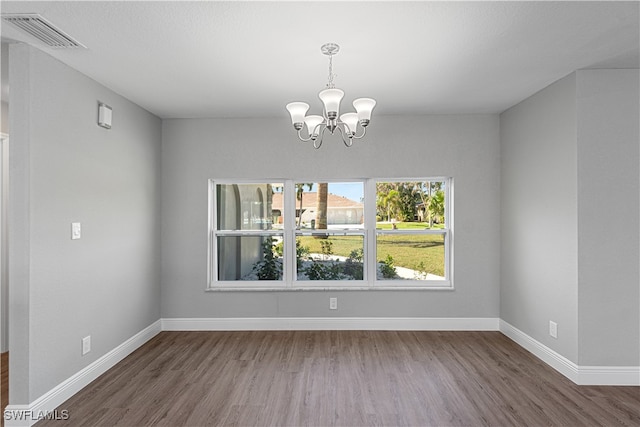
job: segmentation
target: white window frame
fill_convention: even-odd
[[[453,178],[437,176],[426,177],[394,178],[333,179],[210,179],[208,187],[208,240],[207,291],[233,290],[262,291],[285,290],[330,290],[351,289],[364,290],[441,289],[450,290],[454,289],[453,270]],[[445,181],[445,228],[436,230],[376,230],[376,182],[425,182],[427,181]],[[340,230],[297,230],[295,216],[296,203],[295,194],[295,182],[320,182],[335,183],[362,182],[364,186],[364,228],[359,228]],[[283,209],[283,230],[252,230],[232,231],[216,230],[216,185],[275,183],[283,183],[284,188]],[[378,235],[392,235],[408,234],[436,234],[444,236],[445,263],[445,280],[377,280],[377,264],[376,241]],[[363,280],[297,280],[296,263],[296,236],[313,234],[332,235],[362,235],[364,253]],[[264,236],[266,235],[282,235],[284,243],[283,248],[283,278],[278,281],[228,281],[218,280],[217,251],[217,237],[228,236]]]
[[[377,236],[382,235],[443,235],[444,242],[445,260],[444,270],[445,274],[444,280],[419,280],[393,279],[375,280],[376,288],[406,288],[453,289],[453,206],[452,202],[453,194],[453,178],[447,177],[438,177],[416,178],[380,178],[371,180],[372,194],[368,196],[376,201],[376,184],[383,182],[444,182],[445,202],[445,227],[441,229],[409,230],[379,230],[375,228],[375,205],[373,209],[374,220],[372,246],[368,251],[373,254],[377,263]],[[378,273],[376,272],[374,267],[374,274]]]
[[[366,218],[366,214],[368,207],[368,200],[366,195],[367,189],[367,179],[351,179],[303,180],[297,179],[292,181],[292,187],[295,187],[295,183],[307,182],[316,183],[362,183],[363,187],[365,224],[363,228],[353,228],[334,230],[329,229],[325,230],[297,230],[295,227],[295,217],[292,238],[293,261],[292,263],[293,271],[292,275],[293,279],[292,287],[296,289],[314,289],[335,288],[346,289],[350,288],[365,289],[371,288],[367,266],[369,262],[366,256],[369,237],[367,231]],[[363,260],[363,280],[298,280],[297,277],[295,253],[295,242],[298,235],[304,236],[309,235],[348,236],[363,236],[363,249],[365,256]],[[292,197],[295,203],[295,193]]]
[[[287,248],[286,227],[282,230],[217,230],[217,198],[216,185],[267,184],[277,182],[283,182],[285,195],[283,213],[286,222],[289,216],[284,213],[290,211],[291,206],[287,204],[287,196],[289,192],[285,180],[279,179],[270,180],[260,179],[255,180],[223,179],[210,179],[209,183],[208,222],[208,286],[207,290],[222,289],[247,290],[285,288],[285,283],[291,279],[287,276],[287,268],[283,264],[283,276],[281,280],[235,281],[218,280],[218,237],[241,237],[282,236],[284,242],[284,253],[288,253]]]

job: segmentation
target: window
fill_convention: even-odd
[[[449,260],[447,246],[449,235],[446,202],[448,201],[446,180],[437,179],[420,181],[376,181],[376,205],[377,209],[376,228],[376,252],[379,265],[378,280],[391,280],[446,281]]]
[[[313,288],[351,287],[369,289],[384,288],[425,287],[452,288],[452,236],[451,217],[452,181],[449,177],[405,180],[374,180],[311,182],[299,180],[238,182],[212,179],[210,188],[209,289],[226,288],[238,289]]]
[[[216,183],[212,188],[212,238],[210,243],[211,251],[210,261],[211,267],[211,275],[217,282],[253,282],[258,281],[283,282],[282,266],[282,258],[278,255],[284,241],[283,212],[272,209],[274,194],[283,191],[285,185],[277,183]]]
[[[296,195],[296,202],[299,207],[296,211],[302,213],[298,216],[295,229],[296,247],[296,281],[364,281],[364,244],[365,240],[364,219],[364,182],[359,182],[295,183]]]

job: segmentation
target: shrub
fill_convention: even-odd
[[[321,246],[321,251],[324,259],[326,259],[331,255],[333,254],[333,244],[334,243],[329,240],[325,240],[320,242]]]
[[[415,272],[414,277],[415,275],[415,279],[420,280],[426,280],[428,272],[428,268],[427,267],[422,260],[420,263],[414,268]]]
[[[351,252],[344,265],[344,274],[351,277],[355,280],[363,280],[363,258],[364,256],[363,249],[356,249]]]
[[[396,270],[394,265],[394,261],[391,255],[387,255],[385,260],[380,261],[380,270],[384,279],[391,279],[397,277]]]
[[[255,271],[259,280],[279,280],[282,276],[282,263],[280,259],[277,255],[273,245],[273,238],[267,237],[262,244],[263,259],[255,263],[252,270]]]
[[[343,278],[341,271],[341,266],[338,264],[313,261],[309,267],[305,271],[307,277],[311,280],[337,280]]]
[[[302,246],[302,245],[299,240],[296,240],[296,260],[297,268],[298,270],[302,270],[303,264],[303,260],[307,258],[309,258],[308,257],[310,253],[310,248],[307,246]]]

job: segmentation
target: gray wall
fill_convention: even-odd
[[[502,237],[500,312],[502,319],[581,366],[638,366],[640,361],[639,226],[639,143],[638,70],[586,70],[573,73],[503,113],[500,118],[502,169],[501,179]],[[558,322],[558,339],[550,338],[548,331],[549,319]]]
[[[8,236],[7,219],[8,193],[8,183],[9,179],[8,174],[9,169],[8,164],[9,142],[4,140],[1,147],[2,153],[0,156],[2,163],[0,169],[2,176],[0,181],[2,188],[0,191],[1,196],[0,211],[0,263],[1,267],[0,278],[0,352],[4,352],[8,351]],[[0,97],[0,133],[7,135],[9,134],[9,111],[8,96],[3,87],[2,94]],[[8,87],[8,68],[9,60],[8,49],[9,45],[6,43],[1,43],[0,52],[0,82]]]
[[[8,124],[8,117],[9,105],[6,101],[1,101],[0,104],[0,132],[7,134],[9,133]]]
[[[640,302],[639,245],[640,235],[639,222],[640,126],[639,89],[640,75],[639,70],[586,70],[577,72],[578,188],[579,329],[580,365],[593,366],[605,365],[640,366]]]
[[[33,401],[160,318],[160,220],[160,163],[161,121],[141,108],[36,49],[23,45],[12,45],[10,49],[11,108],[10,115],[12,133],[10,213],[11,217],[10,300],[10,404],[26,404]],[[97,126],[97,100],[113,106],[113,129],[106,130]],[[82,239],[70,240],[70,222],[82,222]],[[92,352],[81,357],[81,337],[92,335]]]
[[[1,267],[0,280],[0,352],[4,352],[8,351],[8,325],[9,321],[8,314],[9,310],[8,297],[9,294],[8,283],[9,278],[8,273],[8,212],[9,187],[9,147],[10,143],[8,139],[0,139],[1,142],[0,165],[0,230],[0,263]]]
[[[577,363],[578,324],[577,301],[577,172],[575,74],[571,74],[503,113],[500,118],[501,134],[501,172],[502,240],[500,310],[501,318],[530,336]],[[550,319],[558,324],[558,339],[551,338],[548,332]]]
[[[484,115],[375,117],[364,140],[355,142],[353,147],[345,148],[340,140],[329,138],[319,151],[299,141],[284,112],[280,119],[179,119],[163,121],[162,180],[162,316],[168,318],[197,317],[295,317],[350,316],[499,317],[499,124],[497,115]],[[345,178],[432,176],[454,176],[455,184],[455,291],[345,291],[340,294],[339,311],[328,311],[328,293],[323,291],[299,292],[204,292],[207,285],[207,180],[211,178],[298,178],[306,182]]]
[[[9,57],[8,53],[9,47],[9,43],[1,43],[0,52],[0,81],[3,85],[3,89],[0,98],[0,132],[7,134],[9,133],[9,127],[8,114],[9,106],[6,92],[4,86],[6,84],[8,89],[8,81]]]

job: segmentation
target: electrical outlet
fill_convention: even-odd
[[[329,303],[329,308],[332,310],[337,310],[337,298],[335,297],[331,297]]]
[[[557,328],[558,326],[556,322],[550,321],[549,322],[549,335],[552,337],[557,339],[557,332],[558,334]]]
[[[82,338],[82,355],[84,355],[90,352],[91,350],[91,337],[89,334],[89,336]]]

